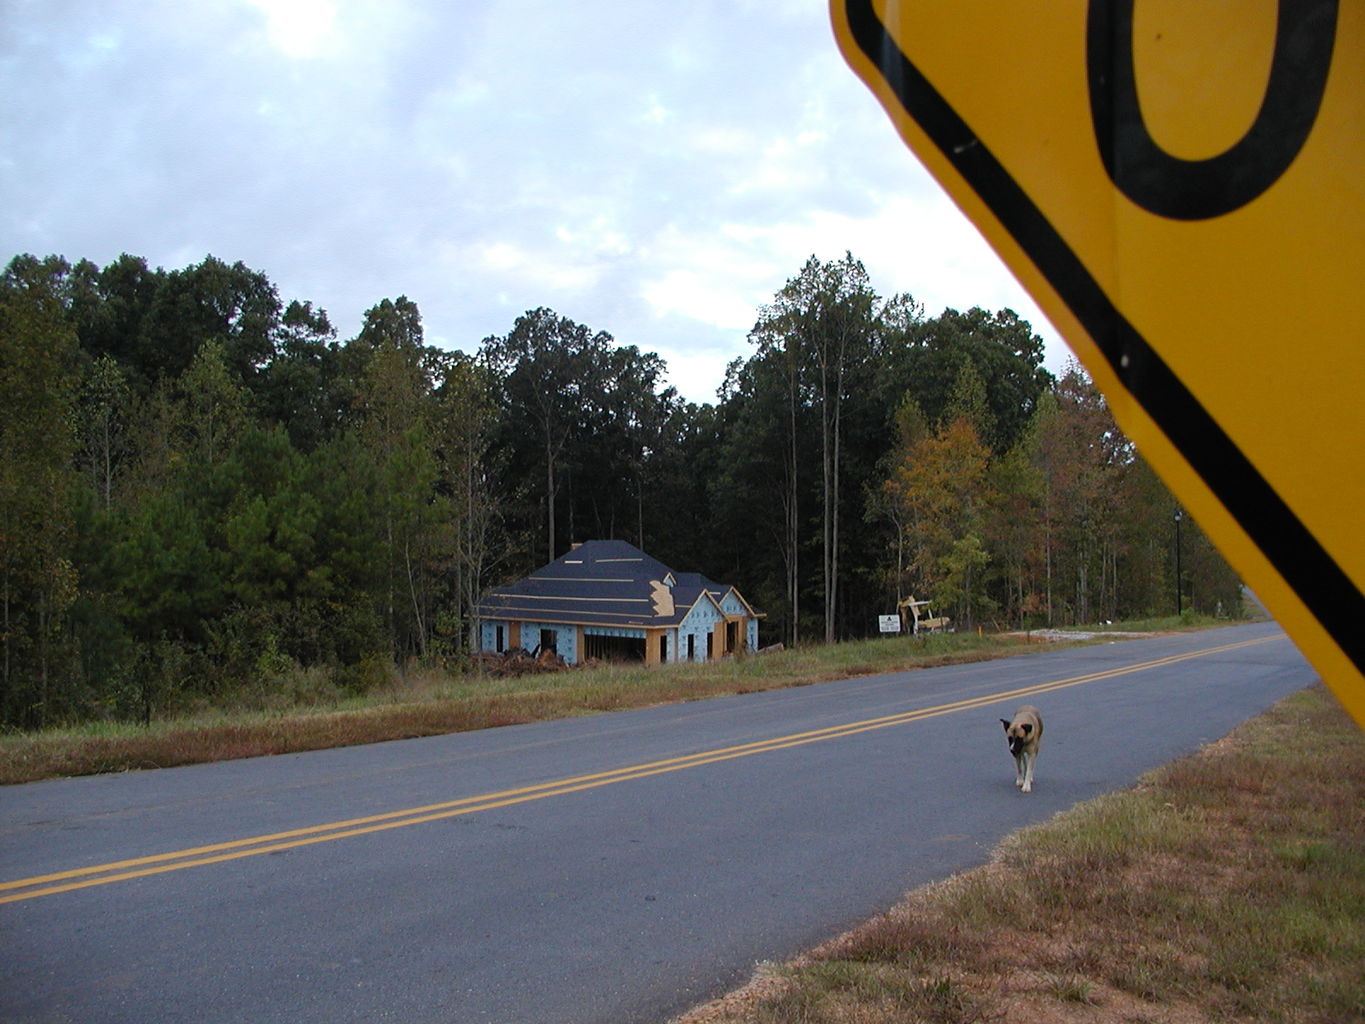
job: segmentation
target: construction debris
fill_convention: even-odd
[[[501,653],[482,652],[475,656],[475,663],[484,674],[497,677],[513,677],[531,674],[558,671],[572,667],[565,659],[552,650],[545,650],[535,654],[521,648],[515,648]]]

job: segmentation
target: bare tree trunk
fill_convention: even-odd
[[[832,507],[833,465],[832,424],[829,397],[829,365],[827,353],[815,341],[811,347],[818,354],[820,377],[820,400],[822,475],[822,556],[824,637],[826,644],[834,641],[833,599],[834,588],[833,563],[833,526]]]
[[[112,442],[109,418],[107,414],[102,420],[103,474],[103,490],[104,507],[106,511],[111,507],[112,499]]]
[[[11,619],[11,574],[7,564],[0,573],[0,713],[5,712],[11,695],[12,679],[12,639],[13,634]]]
[[[556,556],[555,513],[555,489],[554,456],[549,430],[547,425],[546,439],[547,469],[546,495],[547,509],[547,562],[552,562]]]
[[[836,638],[837,593],[839,564],[838,548],[839,538],[839,494],[842,388],[847,345],[847,327],[841,326],[832,368],[828,356],[822,353],[820,363],[824,509],[824,595],[825,641],[831,644]],[[831,370],[834,384],[831,390]]]
[[[393,523],[393,514],[391,508],[386,508],[385,517],[385,547],[386,613],[390,637],[390,647],[397,661],[401,666],[402,660],[396,621],[396,606],[394,578],[396,556]]]
[[[795,365],[789,367],[789,429],[788,473],[790,486],[787,499],[787,587],[791,610],[791,643],[793,648],[798,647],[800,642],[799,625],[799,528],[800,524],[798,478],[797,403],[798,391]]]
[[[822,533],[823,537],[823,551],[822,555],[824,607],[824,637],[826,643],[832,643],[835,635],[833,613],[834,573],[833,520],[831,500],[833,482],[832,463],[831,424],[828,416],[825,371],[822,366],[822,451],[823,515]]]
[[[1054,626],[1053,603],[1053,574],[1051,529],[1049,525],[1046,529],[1045,550],[1046,600],[1046,622],[1049,627]]]
[[[832,643],[837,633],[834,628],[838,610],[839,564],[839,464],[842,460],[841,439],[839,435],[844,387],[844,353],[840,347],[838,372],[834,379],[834,454],[830,480],[831,494],[830,501],[830,574],[824,595],[824,639]]]
[[[427,654],[427,634],[426,623],[418,593],[412,562],[409,538],[404,537],[404,560],[409,592],[412,603],[415,620],[419,656],[425,658]]]
[[[469,625],[469,649],[472,653],[479,648],[478,621],[474,613],[481,594],[482,580],[489,557],[490,534],[494,514],[490,497],[480,483],[478,455],[472,446],[466,450],[463,469],[464,479],[465,507],[462,511],[461,573],[463,590],[463,604],[468,613]]]
[[[39,667],[39,696],[37,704],[37,726],[46,724],[50,705],[49,651],[50,611],[48,595],[42,594],[38,599]]]
[[[1076,617],[1078,623],[1084,623],[1089,621],[1089,603],[1088,599],[1089,575],[1089,568],[1088,563],[1089,551],[1087,550],[1080,561],[1076,583],[1077,600]]]

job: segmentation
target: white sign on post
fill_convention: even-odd
[[[898,615],[880,615],[879,620],[880,633],[899,633],[901,629],[900,619]]]

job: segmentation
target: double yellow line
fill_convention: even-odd
[[[1101,681],[1283,638],[1279,635],[1224,645],[892,715],[870,719],[530,786],[347,820],[125,860],[0,883],[0,905],[96,886],[283,851],[461,816],[784,749],[910,723],[1008,700],[1019,700],[1075,686]]]

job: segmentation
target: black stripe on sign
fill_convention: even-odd
[[[844,0],[848,23],[858,48],[878,68],[907,115],[913,119],[1002,224],[1085,329],[1125,388],[1180,452],[1360,672],[1365,670],[1365,597],[1162,359],[1120,312],[1057,231],[959,115],[902,52],[876,14],[871,0]]]

